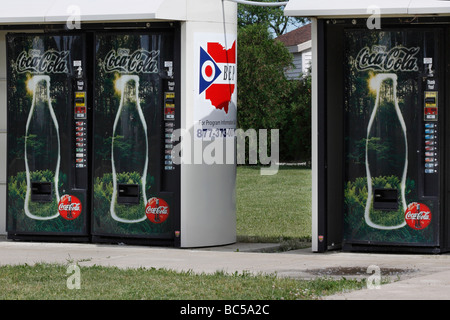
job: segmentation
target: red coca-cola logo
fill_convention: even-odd
[[[421,230],[425,228],[430,224],[432,215],[430,209],[426,205],[421,203],[414,202],[409,204],[407,209],[405,213],[405,220],[408,225],[412,228],[416,230]]]
[[[149,220],[154,223],[161,223],[167,220],[167,219],[169,215],[169,207],[166,201],[160,198],[155,197],[150,199],[147,203],[146,208],[146,215]]]
[[[59,201],[58,210],[60,214],[64,219],[69,220],[73,220],[77,218],[81,213],[82,209],[82,206],[80,200],[76,197],[72,195],[63,195]]]

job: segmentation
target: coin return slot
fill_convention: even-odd
[[[394,210],[392,211],[398,210],[398,190],[396,189],[375,189],[374,192],[373,209],[378,210]]]
[[[118,203],[129,204],[138,204],[139,202],[139,185],[137,184],[118,184],[118,194],[117,201]]]
[[[31,185],[31,199],[32,201],[41,202],[51,202],[52,200],[52,186],[50,182],[32,182]]]

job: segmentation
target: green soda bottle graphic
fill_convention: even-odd
[[[135,75],[122,75],[116,82],[116,87],[121,95],[120,102],[113,126],[111,153],[112,176],[113,182],[113,190],[110,208],[110,213],[113,219],[119,222],[126,223],[135,223],[143,221],[147,218],[145,211],[147,200],[146,191],[146,186],[148,159],[148,145],[147,126],[143,112],[139,100],[139,76]],[[119,188],[119,185],[130,185],[138,186],[139,192],[138,203],[129,204],[123,203],[119,203],[118,200],[124,190]]]
[[[400,228],[407,225],[403,218],[407,207],[405,195],[407,173],[408,169],[408,151],[407,130],[406,125],[399,106],[397,94],[397,75],[392,73],[384,73],[378,74],[371,80],[371,86],[376,92],[376,97],[375,104],[368,123],[367,132],[365,154],[365,162],[367,181],[367,189],[368,195],[365,207],[365,220],[368,225],[374,228],[382,230],[391,230]],[[383,211],[381,215],[376,215],[373,208],[374,194],[374,188],[384,188],[393,189],[397,186],[391,185],[376,186],[374,182],[375,179],[389,181],[392,185],[394,180],[399,181],[398,194],[399,201],[398,210],[393,210]]]
[[[58,188],[60,164],[60,142],[58,122],[52,106],[50,94],[50,77],[46,75],[36,75],[28,80],[28,87],[32,94],[32,102],[26,123],[24,155],[27,185],[24,206],[24,213],[30,218],[37,220],[48,220],[53,219],[59,216],[58,205],[60,198]],[[44,191],[45,199],[35,195],[36,193]],[[38,190],[43,187],[45,190]]]

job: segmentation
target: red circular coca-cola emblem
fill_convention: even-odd
[[[69,220],[73,220],[77,218],[81,213],[82,207],[80,200],[76,197],[72,195],[63,195],[60,200],[59,202],[58,209],[59,213],[64,219]]]
[[[421,203],[414,202],[409,204],[407,209],[405,213],[405,220],[408,225],[412,228],[416,230],[421,230],[425,228],[430,224],[432,215],[430,209],[426,205]]]
[[[147,217],[151,222],[156,223],[161,223],[168,219],[169,213],[169,207],[166,201],[160,198],[155,197],[148,200],[146,207],[146,213]]]

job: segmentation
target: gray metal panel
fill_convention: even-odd
[[[222,245],[232,243],[236,241],[236,199],[235,195],[236,173],[236,165],[217,164],[213,165],[201,164],[181,165],[181,217],[182,221],[181,242],[181,247],[192,247]]]

